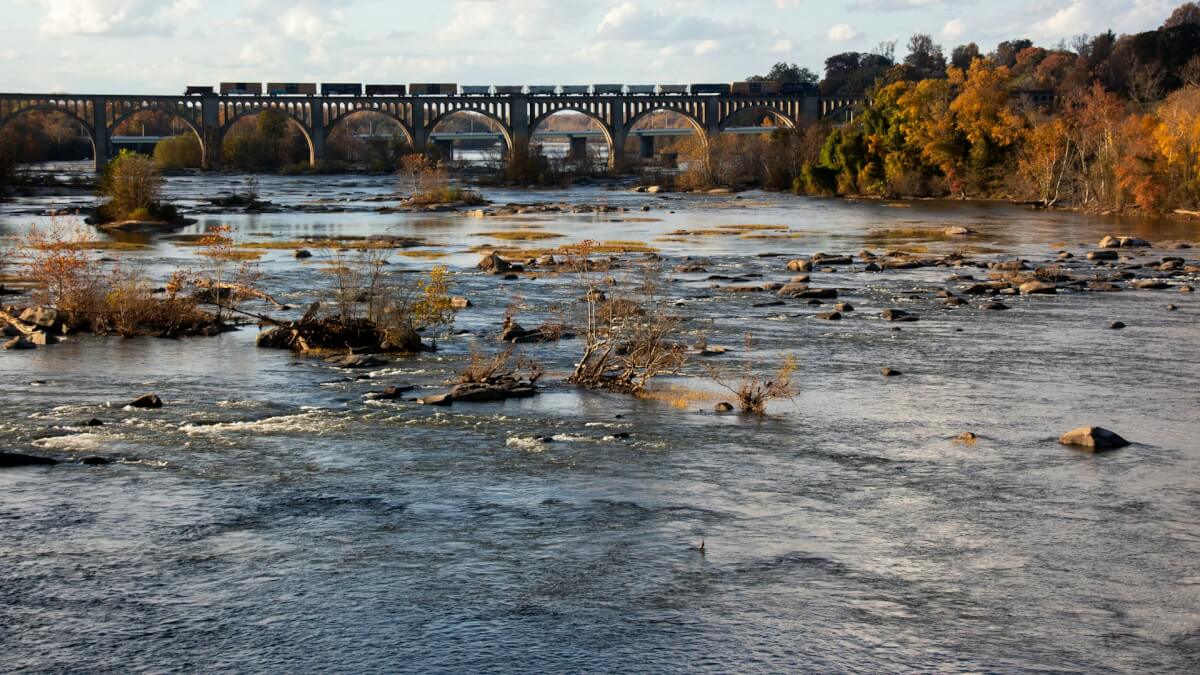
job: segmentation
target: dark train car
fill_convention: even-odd
[[[817,87],[815,84],[806,82],[780,82],[780,93],[787,94],[817,94]]]
[[[419,96],[424,95],[429,96],[454,96],[458,94],[459,89],[457,83],[410,83],[409,90],[413,96]]]
[[[321,83],[321,96],[362,96],[362,83]]]
[[[730,88],[731,93],[735,95],[765,95],[778,94],[781,88],[779,81],[767,81],[744,81],[731,83]]]
[[[185,96],[195,96],[210,95],[216,92],[213,86],[187,86],[184,93]]]
[[[224,82],[220,84],[220,93],[224,95],[248,95],[261,96],[263,91],[262,83],[246,82]]]
[[[406,85],[400,84],[390,84],[386,85],[374,84],[376,85],[368,84],[365,88],[367,96],[404,96],[408,93]]]
[[[689,85],[689,93],[696,95],[726,95],[730,93],[730,84],[703,83]]]
[[[315,83],[267,83],[267,91],[270,96],[315,96],[317,92],[317,87]]]

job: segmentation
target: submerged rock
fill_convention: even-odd
[[[76,460],[76,463],[89,466],[99,466],[111,464],[111,460],[98,456],[87,456]]]
[[[127,404],[128,407],[143,409],[157,409],[163,407],[163,402],[158,395],[152,393],[148,393],[137,398]]]
[[[917,316],[912,315],[901,309],[888,308],[881,312],[881,316],[885,321],[902,322],[912,322],[920,320]]]
[[[58,464],[57,460],[51,458],[28,455],[20,453],[14,453],[0,452],[0,468],[11,468],[27,466],[51,465]]]
[[[900,370],[889,367],[882,367],[880,373],[885,377],[892,377],[899,376],[903,374]]]
[[[1068,432],[1062,435],[1059,440],[1060,444],[1073,446],[1088,449],[1092,451],[1099,451],[1116,449],[1128,446],[1130,442],[1114,432],[1100,427],[1081,427]]]
[[[1121,321],[1117,320],[1113,321],[1109,324],[1109,328],[1113,330],[1118,330],[1123,329],[1127,326]]]
[[[720,402],[715,405],[714,410],[719,413],[733,412],[734,406],[727,402]]]
[[[402,398],[404,393],[411,391],[415,388],[413,385],[397,385],[386,387],[384,390],[376,392],[370,392],[364,395],[365,400],[396,400]]]
[[[349,354],[347,355],[332,357],[325,359],[325,363],[341,368],[354,369],[368,368],[381,366],[386,364],[387,362],[383,360],[369,355],[357,354]]]

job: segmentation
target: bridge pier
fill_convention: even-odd
[[[107,121],[107,100],[102,97],[96,97],[91,100],[93,107],[92,131],[93,137],[95,169],[97,173],[103,172],[112,158],[112,151],[110,139],[110,132]]]
[[[311,132],[310,143],[310,166],[315,167],[326,158],[326,141],[323,109],[320,102],[313,102],[310,107]]]
[[[568,160],[573,161],[584,161],[588,158],[587,141],[587,137],[577,137],[573,136],[568,138],[570,145],[568,155]]]
[[[222,164],[223,140],[221,132],[219,104],[219,99],[215,93],[202,96],[201,109],[202,125],[201,129],[202,139],[202,170],[220,170]]]
[[[653,159],[655,152],[655,140],[653,136],[645,135],[639,136],[639,143],[640,157],[643,159]]]

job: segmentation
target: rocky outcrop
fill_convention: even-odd
[[[1082,448],[1095,452],[1116,449],[1128,446],[1130,442],[1114,432],[1100,427],[1081,427],[1068,432],[1060,437],[1059,442],[1064,445]]]
[[[28,455],[20,453],[16,453],[0,452],[0,468],[12,468],[28,466],[53,465],[60,463],[56,460],[51,458]]]

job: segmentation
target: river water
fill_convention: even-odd
[[[1195,222],[1102,219],[983,204],[851,202],[754,193],[732,196],[651,195],[593,187],[544,192],[486,191],[493,202],[562,201],[627,207],[626,213],[534,215],[512,219],[373,213],[394,182],[383,176],[261,178],[261,196],[285,207],[325,198],[342,213],[204,214],[190,232],[227,222],[245,239],[388,234],[421,237],[454,272],[455,291],[473,301],[437,353],[395,360],[360,381],[351,373],[254,346],[255,329],[182,341],[78,337],[35,352],[0,352],[0,449],[69,458],[96,454],[121,460],[103,468],[66,465],[0,471],[0,671],[530,672],[880,672],[885,671],[1196,672],[1200,653],[1200,303],[1177,289],[1006,297],[1007,312],[943,307],[932,296],[955,272],[986,276],[978,268],[813,272],[814,285],[837,287],[856,310],[839,322],[821,321],[803,300],[765,307],[774,295],[714,291],[710,273],[787,282],[786,256],[896,248],[1043,263],[1065,248],[1080,257],[1105,234],[1133,234],[1155,241],[1200,239]],[[561,233],[548,246],[584,239],[642,241],[659,248],[669,268],[691,255],[708,273],[676,273],[667,291],[690,330],[732,350],[714,362],[731,369],[777,367],[787,353],[798,358],[800,394],[773,404],[765,418],[713,414],[715,398],[668,402],[580,391],[561,383],[579,342],[525,349],[550,371],[535,399],[432,409],[408,402],[363,403],[362,394],[401,381],[436,393],[476,350],[492,350],[502,317],[515,298],[523,325],[536,325],[552,304],[579,296],[570,278],[504,281],[473,271],[482,232],[519,226]],[[319,258],[302,264],[280,249],[260,261],[265,284],[290,304],[305,305],[325,282]],[[1135,442],[1123,450],[1093,456],[1058,445],[1059,434],[1082,425],[1103,425]],[[38,197],[0,205],[0,236],[18,237],[46,211],[81,199]],[[130,255],[154,276],[194,261],[193,250],[161,239]],[[170,178],[167,193],[183,204],[241,185],[241,176]],[[786,237],[668,235],[749,223],[787,228]],[[133,411],[122,404],[147,391],[167,401],[160,411]],[[922,320],[897,326],[878,318],[883,307],[904,307]],[[1194,264],[1195,249],[1137,251],[1137,261],[1178,254]],[[964,240],[921,233],[958,224],[976,232]],[[427,259],[395,257],[394,270],[427,268]],[[672,383],[716,391],[697,376]],[[979,434],[973,446],[952,440],[964,430]],[[904,371],[902,377],[881,378],[882,365]]]

